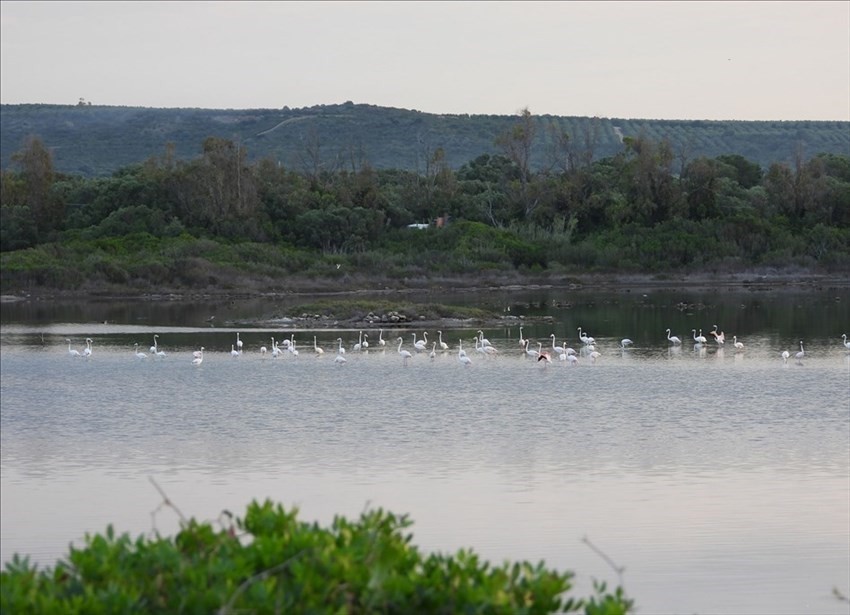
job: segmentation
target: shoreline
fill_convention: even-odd
[[[69,290],[41,287],[4,292],[0,296],[0,303],[34,300],[42,301],[61,300],[191,300],[206,298],[237,299],[309,296],[382,296],[394,294],[408,295],[431,292],[485,292],[544,289],[566,289],[576,292],[610,291],[691,290],[703,287],[776,292],[809,288],[850,287],[850,275],[814,273],[805,271],[783,272],[774,270],[731,273],[645,274],[622,273],[592,274],[576,276],[557,274],[524,276],[514,275],[511,279],[499,280],[487,275],[481,276],[468,275],[451,277],[406,279],[393,281],[375,276],[352,275],[337,279],[288,278],[285,290],[259,290],[249,283],[243,288],[178,288],[154,292],[126,287],[98,286]]]

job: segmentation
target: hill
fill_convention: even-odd
[[[267,157],[296,170],[320,164],[329,170],[367,161],[374,167],[424,171],[428,160],[441,148],[447,165],[455,169],[482,154],[499,152],[494,140],[513,126],[518,116],[476,115],[445,115],[347,102],[296,109],[170,109],[84,105],[0,105],[0,163],[5,169],[28,135],[36,135],[52,150],[57,171],[90,177],[107,176],[119,169],[163,154],[170,142],[177,159],[193,159],[200,154],[203,141],[210,135],[232,140],[247,148],[249,161]],[[643,135],[655,140],[668,139],[677,153],[684,152],[688,159],[736,153],[765,167],[775,162],[793,163],[799,152],[806,160],[819,153],[850,155],[850,122],[828,121],[757,121],[647,120],[536,115],[537,128],[532,164],[537,170],[552,163],[556,133],[566,131],[573,147],[597,159],[613,155],[621,149],[622,138]]]

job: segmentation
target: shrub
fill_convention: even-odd
[[[40,571],[16,554],[0,575],[0,608],[1,612],[82,613],[120,612],[265,613],[522,613],[583,612],[615,615],[630,612],[632,603],[619,588],[610,594],[603,584],[595,584],[595,594],[586,600],[568,597],[573,573],[549,570],[541,563],[518,562],[492,566],[467,549],[452,555],[423,555],[411,542],[409,518],[378,509],[365,512],[356,522],[337,516],[329,528],[297,521],[297,508],[289,511],[268,501],[249,504],[245,517],[219,526],[188,520],[174,538],[117,536],[110,525],[104,534],[87,535],[83,549],[71,547],[69,555],[54,567]]]

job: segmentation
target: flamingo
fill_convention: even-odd
[[[805,355],[803,347],[803,343],[804,342],[800,341],[800,351],[795,354],[795,358],[797,361],[801,361],[804,357]]]
[[[601,355],[602,354],[597,351],[592,351],[589,356],[592,362],[595,363],[596,361]]]
[[[399,342],[398,350],[398,354],[403,358],[403,364],[406,368],[408,359],[412,357],[412,354],[406,350],[402,350],[403,338],[399,337],[397,341]]]
[[[579,360],[577,356],[573,354],[569,355],[567,355],[567,360],[571,366],[578,366]]]
[[[337,338],[337,340],[339,344],[338,350],[338,354],[343,355],[344,355],[346,351],[342,344],[342,338]]]
[[[725,344],[725,333],[721,331],[718,333],[718,325],[713,325],[714,329],[710,332],[715,338],[715,339],[718,344]]]
[[[700,328],[699,332],[699,336],[697,336],[696,331],[696,329],[692,329],[693,337],[693,338],[696,343],[703,344],[707,342],[706,338],[702,335],[702,331]]]
[[[666,329],[667,337],[667,338],[671,343],[675,345],[679,345],[681,344],[681,340],[679,337],[675,336],[671,336],[671,329]]]
[[[848,341],[847,336],[847,334],[842,334],[843,344],[849,351],[850,349],[850,341]]]
[[[595,338],[582,334],[582,328],[578,327],[577,331],[578,329],[579,338],[583,343],[587,345],[591,345],[595,343]]]
[[[442,332],[438,330],[439,341],[439,345],[442,351],[444,351],[448,349],[448,344],[442,341]]]
[[[733,345],[736,349],[740,350],[744,348],[744,344],[741,342],[737,341],[737,337],[733,334]]]
[[[231,353],[230,353],[232,357],[237,358],[240,356],[240,352],[234,349],[234,345],[231,345]]]
[[[790,356],[790,355],[789,351],[786,350],[781,353],[782,360],[787,363],[787,361]]]
[[[262,358],[263,356],[264,358],[268,351],[266,346],[262,346],[260,347],[260,351]]]
[[[486,354],[495,354],[499,352],[495,347],[490,344],[489,340],[483,337],[483,332],[479,331],[480,336],[479,338],[481,345],[481,350]]]
[[[482,345],[480,345],[480,338],[476,336],[473,340],[475,344],[475,351],[481,354],[482,355],[486,355],[486,351]]]
[[[465,350],[463,350],[462,345],[462,339],[459,339],[459,348],[458,355],[459,357],[463,356],[467,356],[467,354]]]
[[[276,342],[274,337],[271,337],[272,347],[272,358],[277,358],[281,353],[282,352]]]
[[[625,349],[628,346],[633,344],[632,340],[628,338],[625,338],[620,341],[621,348]]]
[[[430,353],[429,354],[430,360],[434,360],[436,356],[436,348],[437,342],[435,341],[433,342],[432,343],[432,349]]]
[[[368,336],[369,335],[364,333],[363,336],[362,349],[368,349],[369,345],[368,340],[367,342]]]
[[[152,346],[151,346],[149,350],[151,354],[156,354],[158,350],[157,342],[158,334],[154,334],[153,338],[154,342]]]
[[[544,361],[543,366],[545,367],[551,363],[551,357],[548,351],[541,351],[537,358],[537,362]]]
[[[139,344],[135,342],[134,349],[134,353],[137,359],[146,359],[147,355],[139,350],[138,348]]]
[[[194,357],[192,363],[195,365],[200,365],[203,361],[203,352],[204,348],[202,346],[199,351],[195,351],[193,354]]]
[[[378,342],[379,346],[384,347],[386,346],[386,342],[382,337],[382,329],[380,329],[379,332],[379,338]]]
[[[354,345],[352,349],[356,352],[361,350],[362,348],[363,336],[362,329],[359,333],[359,338],[358,342]]]
[[[524,348],[526,347],[526,343],[528,341],[524,339],[522,331],[523,327],[521,325],[519,328],[519,345]]]
[[[416,350],[421,351],[426,350],[427,346],[427,332],[423,333],[423,339],[416,341],[416,332],[413,333],[414,346]]]
[[[93,340],[90,338],[86,338],[86,347],[83,352],[83,357],[84,355],[87,359],[88,358],[92,355],[92,348]]]
[[[530,342],[529,340],[524,340],[526,341],[525,348],[525,352],[526,356],[533,358],[535,358],[539,357],[539,351],[534,350],[530,350],[528,347]]]
[[[469,366],[472,364],[472,361],[466,354],[462,349],[458,353],[458,360],[462,365]]]
[[[324,350],[320,347],[317,346],[317,339],[315,335],[314,337],[314,350],[316,354],[320,355],[324,354]]]
[[[340,365],[344,364],[347,360],[346,359],[343,355],[339,354],[337,354],[334,359],[334,363]]]
[[[296,348],[296,343],[294,339],[294,332],[291,336],[289,343],[287,346],[287,350],[294,356],[298,356],[299,352]]]
[[[68,343],[68,350],[69,356],[73,357],[77,357],[81,356],[80,352],[75,349],[71,349],[71,340],[66,338],[66,340]]]
[[[236,334],[236,347],[241,353],[243,346],[243,342],[240,338],[240,334],[238,331]]]
[[[557,355],[562,355],[566,353],[565,341],[563,347],[556,346],[556,337],[554,333],[549,335],[552,339],[552,346]]]

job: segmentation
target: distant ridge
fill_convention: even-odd
[[[53,152],[57,171],[87,176],[107,176],[119,169],[165,153],[167,143],[173,143],[176,159],[197,158],[207,137],[214,136],[234,140],[245,147],[251,162],[266,157],[297,171],[319,163],[324,169],[353,168],[365,162],[378,169],[399,169],[424,172],[429,161],[441,147],[446,164],[455,169],[481,155],[500,153],[494,141],[518,120],[512,115],[429,114],[418,111],[347,102],[296,109],[250,109],[154,108],[121,106],[24,104],[0,106],[0,162],[5,169],[28,135],[37,135]],[[531,164],[538,170],[554,162],[552,128],[567,132],[574,148],[587,150],[595,160],[622,152],[622,139],[642,135],[654,140],[668,139],[677,154],[690,159],[736,153],[765,167],[775,162],[793,163],[799,153],[805,160],[823,152],[850,156],[850,121],[759,121],[647,120],[536,115],[537,136]]]

